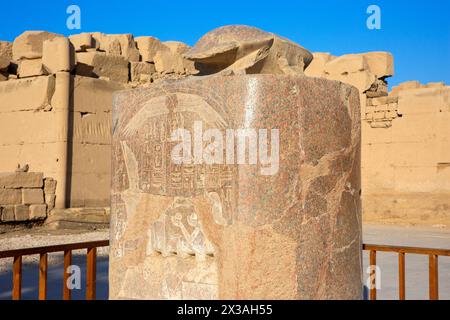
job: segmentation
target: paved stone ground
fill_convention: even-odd
[[[371,225],[364,225],[363,232],[364,243],[429,247],[438,248],[450,248],[450,229],[410,227],[382,225]],[[30,230],[21,230],[0,235],[0,250],[4,250],[29,246],[40,246],[54,244],[108,239],[108,230],[89,231],[77,230],[47,230],[43,227]],[[428,256],[406,255],[406,299],[428,299]],[[378,253],[377,262],[381,272],[381,287],[377,294],[379,299],[398,299],[398,276],[397,255],[388,253]],[[48,299],[60,299],[62,295],[62,254],[50,254],[49,259],[48,286]],[[38,277],[38,256],[24,259],[23,274],[23,299],[37,299]],[[108,299],[108,249],[101,249],[97,264],[97,299]],[[0,259],[0,299],[10,299],[12,286],[11,281],[11,259]],[[439,261],[440,299],[450,299],[450,257],[440,257]],[[81,278],[82,290],[73,290],[72,299],[83,299],[85,294],[84,290],[85,282],[85,258],[82,252],[74,252],[73,263],[81,267]],[[368,254],[364,253],[364,272],[368,265]],[[366,272],[364,278],[369,277]]]
[[[370,224],[363,227],[363,241],[366,243],[391,245],[412,246],[450,249],[450,229],[427,227],[404,227],[384,225],[374,225]],[[424,255],[407,254],[405,258],[406,280],[406,299],[428,299],[428,256]],[[379,252],[377,255],[377,264],[381,272],[381,287],[377,292],[377,299],[398,299],[398,255],[394,253],[385,253]],[[450,257],[439,257],[439,289],[440,299],[450,299]],[[369,255],[365,251],[364,256],[364,271],[366,271],[369,263]],[[368,279],[368,273],[364,273],[364,279]]]

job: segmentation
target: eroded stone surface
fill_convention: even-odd
[[[215,73],[230,74],[303,74],[303,70],[309,65],[313,58],[312,54],[307,50],[299,45],[285,38],[280,37],[274,34],[252,27],[241,25],[231,25],[215,29],[207,33],[197,42],[195,46],[185,53],[184,57],[195,62],[195,65],[202,75]]]
[[[362,297],[361,265],[360,168],[360,121],[359,98],[357,90],[340,82],[300,76],[245,75],[241,76],[212,76],[154,85],[150,88],[124,91],[116,95],[113,113],[113,141],[110,278],[110,299],[163,299],[357,299]],[[192,131],[195,121],[202,121],[203,131],[214,128],[226,135],[226,129],[279,129],[279,167],[272,175],[261,175],[262,163],[252,164],[175,164],[171,158],[171,149],[180,142],[171,141],[171,133],[179,127]]]

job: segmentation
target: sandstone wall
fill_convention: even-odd
[[[55,201],[56,181],[51,178],[43,178],[43,173],[29,172],[13,172],[9,173],[0,173],[0,223],[10,223],[17,222],[42,220],[46,218],[49,211],[54,208]]]
[[[9,172],[19,165],[27,165],[34,171],[43,172],[45,176],[52,177],[59,181],[56,193],[56,207],[109,206],[111,149],[111,109],[113,92],[130,87],[146,85],[164,79],[178,79],[196,72],[192,63],[180,56],[190,47],[180,42],[162,42],[152,37],[135,38],[130,34],[108,35],[97,32],[74,35],[67,38],[57,34],[41,31],[26,31],[12,42],[0,42],[0,172]]]
[[[326,53],[315,53],[313,62],[305,71],[306,75],[343,81],[358,87],[361,96],[362,166],[362,183],[363,217],[365,221],[413,223],[424,224],[450,224],[450,87],[440,83],[432,83],[422,85],[416,81],[407,82],[395,87],[388,94],[386,79],[394,74],[392,54],[383,52],[373,52],[361,54],[352,54],[336,57]]]

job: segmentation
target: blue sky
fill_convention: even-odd
[[[250,25],[285,36],[312,51],[330,52],[336,55],[370,51],[391,51],[395,56],[395,76],[389,79],[390,84],[394,85],[407,80],[418,80],[424,83],[438,81],[444,81],[450,85],[450,0],[430,0],[426,1],[406,0],[278,0],[274,1],[252,0],[229,0],[225,1],[201,0],[192,1],[164,0],[112,0],[108,1],[92,0],[69,0],[48,1],[25,0],[20,2],[10,1],[2,3],[2,15],[0,31],[0,39],[11,41],[25,30],[46,30],[68,35],[81,32],[99,31],[107,33],[131,33],[135,35],[152,35],[164,40],[178,40],[192,45],[206,32],[219,26],[230,24],[243,24]],[[68,30],[66,26],[67,6],[75,4],[81,8],[81,30]],[[367,15],[366,10],[370,4],[377,4],[381,9],[381,30],[369,30],[366,26]]]

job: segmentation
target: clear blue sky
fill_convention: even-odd
[[[192,45],[206,32],[219,26],[230,24],[246,24],[279,34],[297,42],[312,51],[330,52],[336,55],[369,51],[391,51],[395,56],[395,76],[389,80],[391,85],[410,80],[418,80],[424,83],[432,81],[444,81],[450,85],[450,0],[429,0],[425,1],[407,0],[278,0],[271,1],[255,0],[229,0],[225,1],[201,0],[113,0],[109,1],[93,0],[68,0],[48,1],[25,0],[23,1],[3,1],[0,34],[0,40],[12,40],[25,30],[46,30],[68,35],[74,33],[96,31],[107,33],[131,33],[135,35],[152,35],[164,40],[178,40]],[[68,30],[66,26],[66,8],[73,3],[81,7],[81,30]],[[369,30],[366,26],[366,9],[371,4],[377,4],[381,9],[381,30]]]

